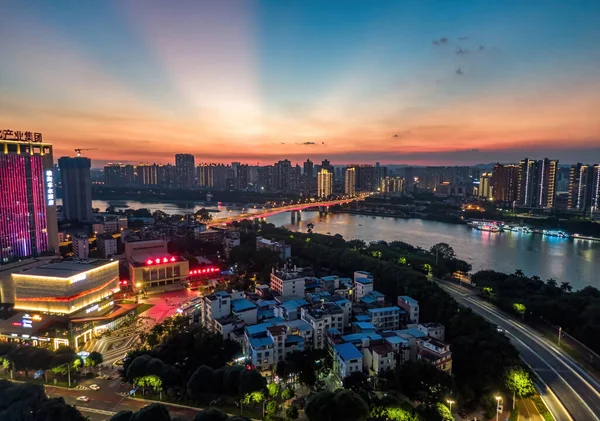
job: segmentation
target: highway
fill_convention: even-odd
[[[438,281],[438,284],[462,305],[470,308],[492,323],[503,328],[513,344],[520,353],[521,357],[539,377],[538,382],[542,390],[541,396],[548,407],[558,421],[600,421],[600,384],[565,353],[549,340],[540,336],[536,331],[512,318],[492,305],[476,296],[472,290],[460,287],[444,281]]]

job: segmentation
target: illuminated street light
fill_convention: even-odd
[[[502,399],[502,397],[498,395],[494,397],[497,401],[496,414],[496,421],[500,420],[499,419],[500,407],[500,403]]]
[[[455,402],[454,400],[448,399],[447,400],[448,405],[449,403],[449,409],[451,413],[452,410],[452,406]]]

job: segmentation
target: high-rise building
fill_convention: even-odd
[[[274,164],[273,189],[277,191],[290,191],[290,175],[292,167],[290,161],[286,159],[287,160],[281,160]]]
[[[105,185],[108,187],[129,187],[135,185],[136,177],[136,170],[133,165],[129,165],[117,164],[110,163],[104,167]]]
[[[175,166],[168,164],[164,165],[157,165],[157,182],[158,186],[168,188],[172,188],[175,184]]]
[[[244,191],[248,190],[249,178],[249,168],[248,164],[241,164],[237,163],[237,169],[236,186],[238,190]],[[232,164],[232,170],[234,167]]]
[[[558,160],[550,160],[547,158],[537,161],[530,160],[526,158],[519,163],[519,178],[517,194],[517,201],[519,205],[534,208],[552,208],[554,204],[554,200],[556,191],[556,179],[558,167]]]
[[[80,157],[61,157],[58,161],[61,176],[63,201],[62,206],[64,218],[70,220],[76,220],[84,222],[91,222],[93,217],[92,207],[91,178],[90,174],[91,162],[90,158]]]
[[[296,166],[292,167],[290,171],[289,190],[293,192],[297,192],[301,190],[301,185],[302,169],[297,163]]]
[[[383,180],[387,177],[388,173],[387,171],[387,167],[383,166],[382,165],[381,167],[379,162],[377,162],[374,168],[374,181],[373,185],[374,191],[381,189]]]
[[[495,164],[490,182],[491,184],[492,196],[495,201],[511,205],[517,200],[517,194],[518,190],[520,166],[518,165],[509,165]]]
[[[400,177],[393,177],[387,176],[382,180],[381,187],[381,191],[387,193],[405,193],[405,179]]]
[[[194,172],[195,164],[195,160],[194,155],[190,154],[175,154],[176,172],[176,187],[188,189],[194,187],[195,170]]]
[[[262,166],[264,167],[259,167],[258,172],[258,190],[262,192],[269,191],[273,191],[274,171],[274,166]]]
[[[158,165],[154,164],[142,163],[136,167],[137,183],[139,185],[158,185]]]
[[[322,168],[317,175],[317,194],[319,198],[326,198],[332,195],[333,191],[333,173],[326,169]]]
[[[0,265],[31,257],[55,254],[58,249],[58,235],[55,186],[53,172],[52,146],[48,143],[43,142],[41,134],[36,134],[1,130],[0,135]]]
[[[375,167],[372,165],[365,164],[367,165],[361,165],[356,167],[356,187],[358,191],[376,191],[378,186],[375,186]]]
[[[356,167],[352,166],[347,166],[345,173],[345,186],[344,191],[345,195],[350,196],[356,196]]]
[[[314,171],[314,166],[313,162],[309,159],[307,159],[307,160],[303,165],[303,171],[304,175],[308,180],[312,180],[314,177],[313,169]]]
[[[213,164],[208,164],[204,163],[206,164],[201,164],[197,166],[196,171],[197,172],[196,176],[198,180],[198,185],[201,187],[215,187],[214,173],[215,165]]]
[[[570,168],[570,178],[568,192],[568,209],[584,212],[591,210],[596,211],[598,207],[600,184],[600,165],[594,165],[594,166],[577,163]]]
[[[492,177],[493,173],[491,172],[483,172],[480,177],[479,182],[478,197],[489,199],[493,197],[492,181]]]

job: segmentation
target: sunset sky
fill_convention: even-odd
[[[378,161],[387,164],[443,165],[515,161],[525,156],[559,158],[563,163],[600,162],[600,1],[588,0],[419,0],[269,1],[39,0],[1,0],[0,129],[42,131],[45,140],[55,144],[55,157],[74,154],[73,148],[98,148],[85,154],[99,167],[107,161],[173,163],[175,153],[194,153],[197,162],[232,161],[267,164],[286,157],[295,162],[328,158],[335,164]]]

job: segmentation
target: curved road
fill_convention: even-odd
[[[439,285],[462,305],[468,307],[489,321],[503,328],[513,344],[521,354],[521,358],[527,363],[538,376],[542,384],[542,389],[546,394],[542,393],[542,397],[557,421],[600,421],[600,383],[583,369],[563,351],[550,341],[540,336],[536,331],[514,319],[478,297],[470,290],[464,289],[448,282],[438,281]]]

